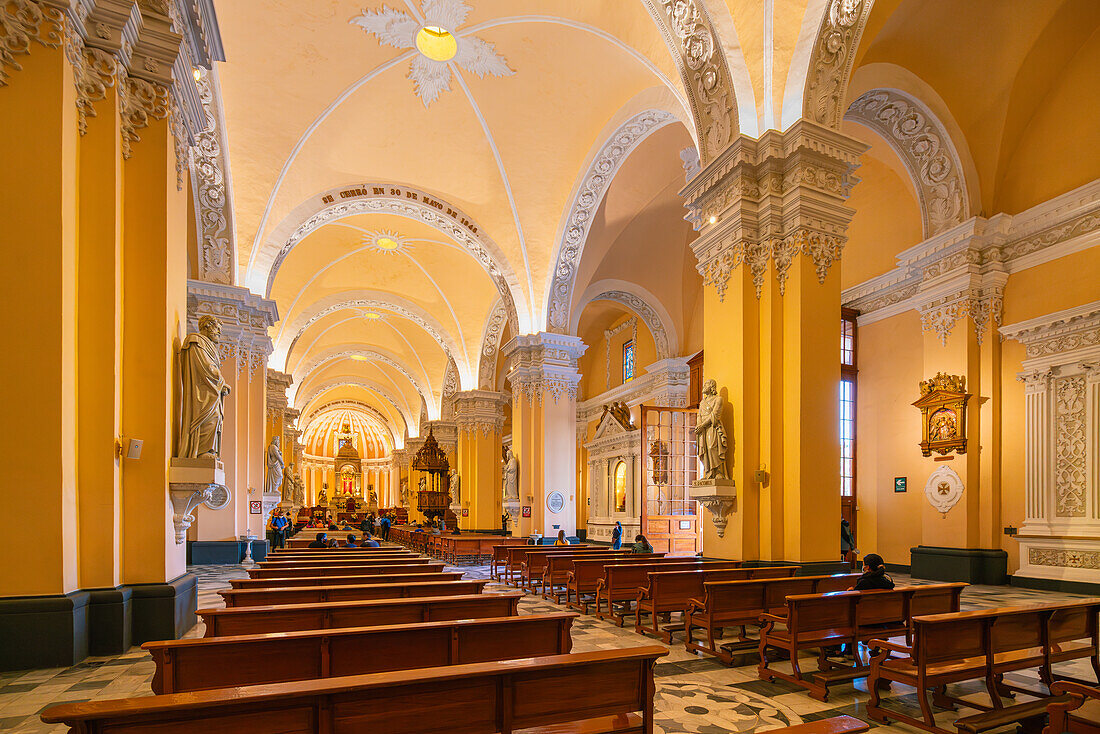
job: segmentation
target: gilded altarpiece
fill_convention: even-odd
[[[584,445],[588,455],[588,481],[590,502],[587,526],[588,538],[609,543],[616,521],[623,523],[623,543],[629,545],[640,531],[640,514],[638,473],[641,469],[638,453],[637,427],[630,422],[629,412],[620,403],[604,406],[604,411],[597,425],[593,439]]]
[[[1026,476],[1026,518],[1018,535],[1021,562],[1017,576],[1100,583],[1100,301],[1002,328],[1001,334],[1024,343],[1027,353],[1019,379],[1025,384]]]

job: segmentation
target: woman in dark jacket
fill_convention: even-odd
[[[880,555],[871,553],[864,557],[864,571],[852,589],[857,591],[870,590],[892,590],[895,585],[893,581],[886,573],[884,561]]]

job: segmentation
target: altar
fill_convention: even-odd
[[[377,495],[364,486],[364,479],[361,456],[355,445],[357,435],[351,431],[350,424],[345,422],[337,435],[338,449],[333,463],[335,483],[331,497],[327,499],[329,508],[335,517],[339,513],[368,513],[377,510]]]

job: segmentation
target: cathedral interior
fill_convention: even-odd
[[[0,732],[588,732],[611,732],[1100,731],[1100,3],[1095,0],[40,0],[0,0],[0,209],[6,330],[17,349],[3,360],[6,486],[0,535]]]

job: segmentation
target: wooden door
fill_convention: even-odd
[[[698,475],[698,464],[695,429],[697,414],[695,409],[653,407],[642,405],[641,410],[641,450],[643,459],[641,528],[656,552],[690,556],[702,551],[697,502],[690,498],[689,488]]]

